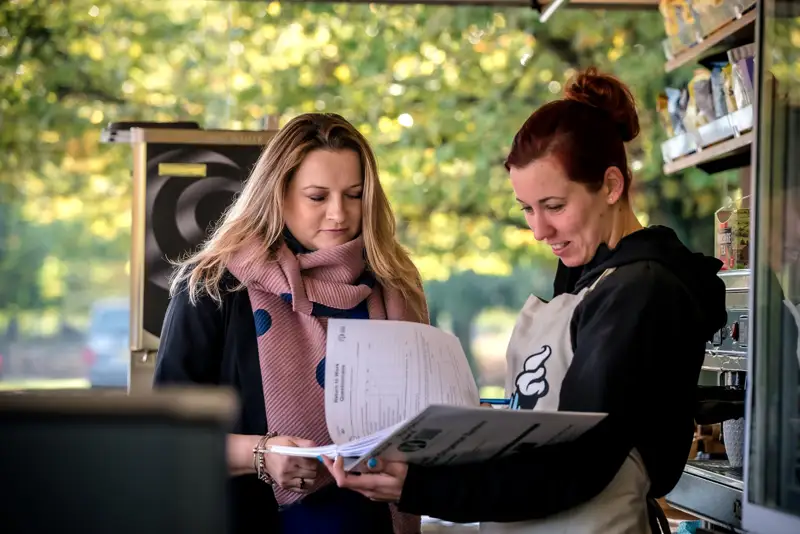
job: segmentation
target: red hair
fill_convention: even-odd
[[[610,167],[617,167],[625,178],[624,197],[628,194],[631,178],[624,144],[634,139],[640,131],[634,98],[626,85],[611,75],[601,74],[593,67],[578,74],[570,81],[565,89],[563,98],[546,104],[538,109],[529,117],[515,136],[505,164],[507,169],[524,167],[534,161],[547,156],[555,156],[570,179],[583,184],[592,192],[598,191],[603,183],[606,170]]]

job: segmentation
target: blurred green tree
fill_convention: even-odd
[[[208,128],[257,128],[265,115],[288,117],[304,111],[336,111],[353,121],[373,144],[398,219],[401,238],[411,250],[426,280],[445,280],[457,273],[450,286],[457,293],[485,299],[491,291],[478,290],[521,268],[553,269],[549,252],[536,244],[515,204],[502,162],[513,134],[533,109],[558,95],[575,70],[592,64],[629,82],[639,102],[643,132],[630,151],[637,185],[634,200],[643,218],[670,224],[695,248],[711,249],[712,224],[709,217],[719,202],[719,179],[697,171],[666,178],[661,174],[660,131],[652,102],[670,80],[663,72],[662,23],[658,12],[562,10],[545,25],[529,9],[257,2],[81,0],[14,0],[0,4],[0,228],[0,314],[45,306],[82,307],[92,293],[119,283],[112,266],[126,263],[129,244],[130,161],[125,148],[98,144],[100,127],[112,120],[194,120]],[[468,309],[456,299],[443,297],[432,307],[458,312]],[[75,276],[75,265],[92,272],[87,277]],[[85,293],[84,301],[63,296]],[[433,301],[439,291],[430,286]]]

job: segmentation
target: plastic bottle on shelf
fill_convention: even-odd
[[[749,238],[750,220],[749,195],[735,200],[728,196],[723,205],[715,214],[715,245],[716,255],[723,263],[722,270],[749,269]]]

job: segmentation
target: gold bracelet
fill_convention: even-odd
[[[275,487],[276,482],[271,476],[266,469],[266,465],[264,455],[268,450],[266,446],[267,441],[277,435],[275,432],[269,432],[261,437],[253,449],[253,467],[256,472],[258,479]]]

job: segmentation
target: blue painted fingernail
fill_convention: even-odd
[[[316,456],[317,460],[321,463],[323,463],[323,459],[322,456]]]
[[[367,463],[367,464],[370,469],[373,469],[378,466],[377,465],[378,463],[376,458],[370,458]]]

